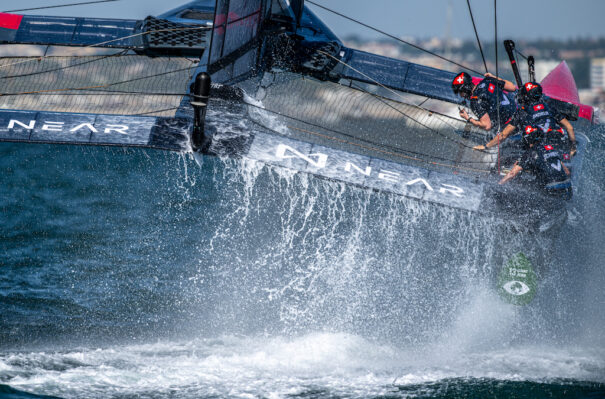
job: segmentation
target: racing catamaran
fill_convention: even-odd
[[[0,14],[0,43],[26,45],[38,54],[0,57],[0,141],[142,147],[183,152],[196,151],[209,154],[247,158],[364,187],[463,210],[525,220],[541,220],[540,230],[547,229],[566,214],[562,200],[544,195],[533,185],[530,177],[504,187],[498,185],[498,163],[519,148],[513,139],[495,152],[472,151],[473,146],[485,142],[487,133],[422,105],[426,99],[455,104],[463,101],[450,90],[454,73],[349,48],[300,0],[196,0],[158,16],[137,20],[59,17]],[[568,119],[593,121],[593,109],[580,104],[571,74],[564,64],[543,82],[547,93],[564,105]],[[256,132],[221,130],[205,121],[206,109],[218,112],[236,112],[259,126]],[[580,172],[582,156],[573,158],[574,175]],[[579,134],[578,151],[582,154],[587,139]],[[61,54],[52,54],[53,49],[67,47]]]

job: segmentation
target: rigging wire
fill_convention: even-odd
[[[84,2],[78,3],[74,3],[58,5],[51,6],[37,7],[36,8],[18,9],[5,11],[1,11],[4,13],[8,13],[28,11],[48,9],[56,8],[60,8],[74,6],[93,4],[104,3],[115,2],[120,1],[122,0],[98,0],[94,1]]]
[[[181,107],[172,107],[168,108],[157,110],[150,111],[141,113],[132,114],[129,116],[144,116],[153,114],[157,113],[161,113],[165,112],[178,110]]]
[[[194,68],[194,66],[190,67],[122,81],[108,83],[104,85],[91,86],[71,88],[64,88],[16,93],[0,93],[0,96],[15,96],[59,93],[62,95],[108,95],[131,94],[175,95],[186,96],[190,94],[184,93],[157,93],[135,92],[116,90],[101,90],[114,86],[135,81],[142,80],[185,70],[189,70]],[[469,148],[465,144],[444,135],[440,132],[426,125],[390,104],[384,99],[377,95],[369,92],[360,87],[352,87],[355,89],[370,95],[374,97],[382,103],[392,109],[429,130],[456,144]],[[477,171],[484,173],[485,170],[467,167],[431,162],[417,158],[403,155],[401,149],[386,147],[394,151],[387,151],[357,143],[349,142],[350,144],[384,153],[417,160],[422,162],[440,166]],[[488,164],[491,162],[479,161],[473,161],[457,162],[448,158],[436,157],[442,161],[453,162],[459,165],[466,164]],[[132,114],[141,116],[174,110],[180,107],[174,107],[159,110],[155,110],[142,113]],[[296,118],[263,108],[266,111],[311,125],[314,125],[307,121],[300,120]],[[359,140],[363,140],[347,134],[321,126],[315,125],[317,127]],[[95,59],[92,62],[110,57],[123,56],[118,53]],[[405,150],[403,152],[418,156],[427,156],[429,155]],[[64,93],[68,91],[85,91],[89,91],[86,93]],[[69,66],[62,68],[64,69],[85,64],[80,62],[79,64]],[[440,119],[443,122],[454,129],[456,128],[446,121]],[[411,104],[410,106],[426,111],[422,108]],[[313,135],[313,132],[295,128]],[[390,91],[395,94],[400,94],[391,90]],[[341,140],[333,137],[332,140]],[[13,77],[24,76],[22,75],[17,75]],[[437,113],[433,113],[437,115],[444,116]],[[315,135],[321,135],[319,132]]]
[[[415,122],[430,131],[464,148],[472,149],[472,146],[469,146],[462,142],[454,140],[440,132],[430,127],[411,116],[389,104],[382,98],[376,94],[367,91],[359,87],[353,87],[357,90],[361,91],[374,97],[381,102],[407,118]],[[322,53],[332,58],[372,81],[379,86],[397,96],[402,97],[401,94],[394,91],[375,80],[341,60],[328,53],[318,50]],[[459,162],[445,158],[439,158],[443,160],[461,164],[491,164],[491,162],[479,161],[471,161]],[[355,137],[344,133],[305,121],[299,120],[301,122],[305,123],[346,136]],[[427,163],[442,166],[446,166],[454,168],[466,169],[463,167],[459,167],[451,165],[447,165],[432,163],[434,162],[422,161]],[[441,118],[437,118],[443,123],[455,130],[457,128]],[[420,153],[416,153],[411,151],[403,151],[412,154],[423,156],[432,156],[432,155]],[[296,118],[273,111],[267,110],[267,111],[296,120]],[[408,105],[426,112],[427,110],[413,104]],[[469,168],[465,168],[467,169],[484,172],[484,170],[480,170]],[[434,112],[433,114],[444,116]]]
[[[481,55],[484,65],[486,74],[488,72],[488,68],[486,62],[485,56],[482,47],[481,43],[476,26],[475,22],[470,3],[470,0],[467,0],[467,3],[469,12],[474,30],[477,41]]]
[[[329,12],[330,12],[370,29],[395,40],[427,53],[448,62],[475,73],[481,74],[481,72],[440,55],[429,50],[423,48],[386,32],[372,26],[350,17],[331,9],[319,4],[311,0],[306,0],[306,2],[310,3]]]
[[[127,95],[163,96],[177,96],[181,97],[186,96],[192,96],[188,93],[176,92],[155,92],[151,91],[147,92],[135,91],[111,90],[96,89],[89,89],[85,88],[81,89],[75,88],[74,91],[83,90],[88,90],[85,92],[76,92],[78,93],[64,92],[60,93],[61,96],[104,96]],[[0,97],[32,95],[43,94],[39,92],[28,92],[26,93],[0,93]],[[48,95],[53,95],[52,93],[48,93]]]
[[[126,49],[116,53],[103,56],[90,60],[69,65],[41,71],[25,73],[17,75],[0,76],[1,80],[7,79],[28,77],[48,73],[55,72],[88,64],[114,57],[120,57],[125,55],[130,50]]]
[[[437,166],[441,166],[456,169],[485,173],[489,173],[489,170],[460,166],[429,161],[413,156],[430,156],[427,154],[405,150],[386,145],[381,145],[381,147],[393,150],[391,151],[350,141],[340,138],[323,134],[294,126],[287,127],[327,139],[351,145],[368,150],[374,151],[406,159],[414,160],[420,162]],[[292,116],[286,115],[276,111],[270,110],[256,104],[246,103],[247,106],[251,107],[277,115],[321,129],[335,133],[345,137],[349,137],[361,142],[375,145],[378,144],[356,136],[309,122]],[[254,123],[264,127],[282,136],[286,135],[253,120]],[[431,157],[450,162],[456,163],[456,161],[448,158],[435,157],[431,155]],[[490,164],[487,162],[466,162],[464,163]],[[412,155],[404,155],[406,153]],[[460,164],[463,162],[457,162]]]
[[[405,99],[401,94],[391,89],[359,70],[355,68],[338,58],[333,56],[333,55],[318,49],[319,52],[324,54],[330,57],[359,74],[363,76],[377,85],[405,101]],[[425,111],[427,110],[417,105],[411,104],[409,105]],[[448,121],[440,120],[446,124],[453,129],[455,129],[455,127],[447,122]],[[408,116],[412,120],[422,125],[421,123]],[[428,126],[427,129],[431,129]],[[373,94],[368,92],[369,94]]]
[[[494,0],[494,8],[495,44],[495,50],[496,76],[499,76],[498,67],[498,35],[497,12],[497,0]],[[500,86],[496,84],[497,102],[496,100],[497,108],[497,122],[498,132],[500,132],[501,125],[500,124],[500,97],[501,93]],[[500,137],[498,133],[498,140],[497,161],[498,173],[500,174],[501,169],[500,164]]]
[[[1,95],[23,95],[36,94],[49,93],[71,91],[89,90],[94,89],[106,88],[132,82],[148,79],[159,76],[163,76],[184,71],[196,69],[198,67],[195,65],[191,67],[182,68],[165,72],[158,73],[153,75],[138,77],[122,81],[113,82],[102,85],[86,86],[85,87],[69,88],[47,89],[43,90],[26,92],[17,93],[3,94]],[[140,92],[135,92],[131,94],[140,94]]]
[[[69,88],[50,90],[44,90],[33,92],[15,93],[11,93],[7,95],[34,94],[62,91],[99,89],[134,81],[145,79],[176,72],[193,68],[184,68],[178,70],[127,80],[119,82],[115,82],[103,85],[75,88]],[[309,1],[313,4],[351,20],[385,35],[442,59],[474,72],[479,72],[429,51],[388,34],[363,23],[354,20],[341,14],[337,13],[311,1]],[[155,32],[187,30],[208,29],[207,27],[194,28],[188,27],[187,28],[169,29],[164,29],[139,33],[86,46],[82,48],[94,47],[120,40],[148,34]],[[103,3],[119,1],[121,0],[103,0],[101,1],[97,1],[82,3],[67,4],[59,6],[41,7],[36,9],[63,7],[80,5],[84,4]],[[438,133],[437,131],[427,126],[389,104],[384,101],[381,101],[385,104],[415,122],[431,131]],[[417,160],[431,164],[445,166],[460,169],[465,169],[485,172],[485,170],[481,170],[451,165],[445,165],[434,162],[430,162],[425,160],[417,159]],[[144,113],[139,115],[155,113],[165,111],[163,110],[158,110]],[[361,89],[357,89],[378,98],[379,96]],[[101,58],[105,58],[118,55],[122,57],[123,53],[118,53]],[[39,57],[32,60],[25,60],[27,61],[41,60],[47,56]],[[385,89],[399,96],[399,94],[381,85]],[[452,162],[456,162],[456,161],[445,158],[441,158],[442,160]],[[489,163],[487,162],[481,162],[457,162],[459,163]],[[25,11],[27,9],[21,10],[13,10],[7,12]],[[2,65],[2,67],[17,64],[17,63],[12,64]],[[453,128],[453,126],[444,121],[441,121]],[[423,154],[419,153],[417,155],[426,156],[429,154]],[[456,141],[457,144],[464,146],[464,144]],[[380,85],[379,83],[369,77],[368,78]],[[392,155],[403,156],[403,154],[394,154]],[[334,137],[330,139],[338,140],[340,139]],[[165,109],[168,110],[177,109],[175,108]],[[349,143],[353,145],[360,145],[353,143]],[[374,150],[381,151],[381,150],[373,148]],[[409,151],[405,151],[403,152],[414,153]],[[52,71],[44,71],[48,73]],[[136,95],[140,93],[132,93]],[[303,131],[305,129],[297,129]],[[371,147],[365,147],[371,149]],[[451,140],[448,136],[447,138]]]
[[[93,48],[114,42],[131,38],[147,35],[152,33],[165,32],[189,31],[198,30],[211,30],[211,27],[203,26],[198,27],[190,27],[180,28],[162,29],[152,30],[135,34],[125,36],[85,46],[77,46],[75,50]],[[40,57],[30,58],[24,60],[8,64],[0,65],[0,69],[3,68],[28,62],[39,61],[52,56],[45,55]],[[69,54],[64,56],[70,56]]]
[[[356,85],[351,87],[356,89],[372,96],[377,100],[398,113],[411,120],[417,123],[428,130],[436,134],[444,139],[459,145],[464,148],[471,149],[474,147],[467,145],[462,142],[455,140],[428,126],[417,120],[394,106],[390,104],[383,98],[362,88],[362,87]],[[441,119],[439,119],[453,129],[456,128]],[[483,162],[468,162],[471,163],[485,163]],[[411,103],[410,106],[414,106]],[[428,155],[427,153],[422,155]]]
[[[526,60],[528,60],[528,57],[523,54],[515,47],[515,52],[519,55]]]

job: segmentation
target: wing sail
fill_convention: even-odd
[[[233,0],[217,0],[210,49],[203,65],[213,78],[213,82],[227,84],[249,76],[254,73],[259,60],[259,35],[261,31],[260,27],[270,10],[269,3],[262,0],[252,0],[244,2]]]

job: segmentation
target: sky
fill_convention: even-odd
[[[435,37],[445,37],[448,31],[451,38],[475,39],[466,0],[313,0],[318,3],[397,36],[422,38]],[[498,0],[498,38],[527,39],[560,39],[596,37],[605,37],[605,0]],[[25,12],[31,14],[141,19],[149,15],[157,15],[187,2],[187,0],[122,0],[118,2]],[[494,40],[494,0],[470,0],[481,41]],[[355,34],[364,38],[379,37],[376,33],[308,4],[339,37]],[[1,0],[1,11],[7,10],[83,2],[92,0]]]

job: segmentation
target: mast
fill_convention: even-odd
[[[504,43],[505,49],[508,55],[517,85],[519,87],[523,86],[523,82],[521,78],[517,63],[514,56],[513,52],[515,48],[515,43],[511,40],[505,40]]]

